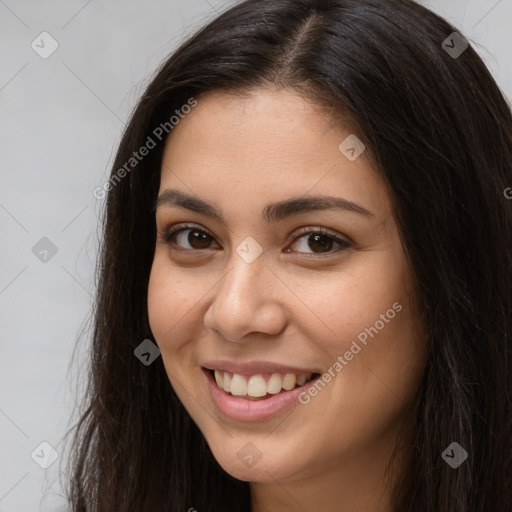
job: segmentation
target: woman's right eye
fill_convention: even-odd
[[[177,250],[202,250],[211,248],[207,245],[213,240],[213,237],[203,230],[197,228],[196,226],[188,224],[182,224],[172,228],[172,229],[162,235],[162,239],[168,244],[180,248]],[[187,243],[189,247],[184,247]]]

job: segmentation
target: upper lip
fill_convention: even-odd
[[[203,363],[202,366],[210,370],[220,370],[243,375],[255,375],[261,373],[283,373],[281,374],[292,373],[298,375],[309,373],[321,373],[314,369],[302,368],[265,361],[261,361],[243,362],[237,363],[226,360],[216,360],[214,361],[208,361]]]

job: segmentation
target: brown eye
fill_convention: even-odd
[[[307,240],[308,242],[308,247],[317,252],[317,249],[319,249],[319,252],[329,252],[335,242],[333,238],[325,235],[318,234],[314,234],[309,236]]]
[[[350,247],[350,243],[323,229],[319,229],[315,231],[310,230],[305,232],[305,234],[295,239],[294,244],[298,244],[299,246],[298,252],[309,254],[308,249],[314,254],[331,254],[340,251],[332,250],[334,244],[343,249]]]
[[[164,235],[164,239],[166,242],[184,249],[195,249],[200,250],[209,248],[209,245],[213,239],[209,234],[196,228],[182,228],[180,229],[176,229]],[[187,243],[190,247],[185,247]]]
[[[188,231],[190,232],[186,238],[187,241],[193,248],[202,249],[208,248],[208,246],[211,240],[211,237],[205,233],[200,231],[194,230],[184,230],[183,233],[184,234]]]

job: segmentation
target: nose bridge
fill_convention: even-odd
[[[228,263],[229,271],[225,277],[219,284],[218,294],[227,299],[233,301],[243,298],[245,304],[258,299],[260,283],[268,278],[266,266],[267,262],[267,255],[264,251],[262,244],[264,240],[260,237],[260,243],[252,236],[247,236],[240,240],[233,248],[230,260]],[[252,288],[254,293],[250,293]]]
[[[265,300],[264,294],[260,293],[265,290],[264,282],[268,276],[266,272],[270,272],[265,267],[265,258],[261,255],[251,261],[246,259],[238,254],[239,248],[237,248],[237,252],[234,252],[229,266],[230,270],[220,282],[216,292],[214,300],[218,304],[226,302],[229,306],[232,313],[242,312],[244,308],[254,309],[261,300]]]
[[[231,340],[238,340],[244,337],[247,333],[257,331],[273,334],[280,332],[282,328],[283,314],[278,303],[272,300],[273,293],[271,283],[274,279],[271,271],[266,267],[267,261],[263,252],[255,256],[254,248],[251,241],[243,241],[233,252],[228,271],[215,288],[213,298],[205,317],[205,326],[220,332],[224,338]]]

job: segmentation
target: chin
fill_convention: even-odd
[[[301,464],[290,455],[288,459],[285,455],[280,456],[270,447],[266,448],[263,442],[252,442],[249,440],[240,441],[236,438],[232,438],[232,443],[224,442],[214,445],[208,443],[215,459],[226,473],[239,480],[251,482],[275,482],[275,480],[286,480],[301,469]],[[257,443],[261,450],[255,447]],[[264,455],[266,451],[269,455]]]

